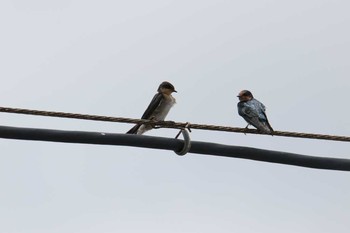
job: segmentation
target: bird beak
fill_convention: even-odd
[[[177,91],[175,89],[173,92],[177,93]]]

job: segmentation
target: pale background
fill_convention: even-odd
[[[0,75],[1,79],[0,92],[1,106],[125,117],[139,118],[152,98],[160,82],[167,80],[173,83],[178,91],[175,95],[177,103],[166,119],[175,121],[245,127],[246,123],[237,114],[237,93],[243,89],[250,89],[257,99],[265,103],[271,124],[276,130],[345,135],[350,136],[349,77],[350,29],[350,0],[252,0],[248,1],[208,0],[89,1],[85,0],[2,0],[0,4]],[[350,173],[305,168],[238,159],[190,154],[180,157],[168,151],[121,147],[10,140],[0,139],[0,233],[95,232],[175,232],[204,233],[209,232],[324,233],[328,232],[347,233],[350,227]],[[193,140],[260,148],[318,156],[350,158],[350,143],[239,134],[194,130],[191,136]],[[128,124],[107,123],[17,115],[1,113],[1,125],[59,129],[123,133],[133,126]],[[168,129],[150,131],[148,135],[174,137],[178,131]]]

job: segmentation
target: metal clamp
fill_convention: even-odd
[[[187,129],[189,124],[190,123],[188,123],[185,128],[180,130],[180,131],[177,135],[176,137],[177,139],[181,132],[184,138],[184,144],[183,148],[179,151],[175,151],[176,154],[180,156],[182,156],[188,153],[191,147],[191,140],[189,134],[189,129]]]

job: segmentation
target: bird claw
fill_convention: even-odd
[[[147,123],[151,125],[153,129],[158,129],[162,127],[160,126],[155,125],[157,124],[157,121],[153,119],[150,119],[150,121],[151,122]]]
[[[173,125],[177,122],[173,121],[162,121],[167,124],[172,124]]]
[[[173,121],[159,121],[151,120],[150,124],[151,124],[154,129],[164,128],[164,126],[162,125],[157,125],[157,123],[164,123],[164,125],[173,125],[177,122]]]
[[[245,136],[248,131],[250,129],[248,128],[249,124],[247,124],[247,127],[246,125],[245,129],[246,132],[244,132]]]
[[[247,134],[249,129],[247,128],[245,128],[244,136],[245,135]]]

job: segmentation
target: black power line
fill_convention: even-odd
[[[90,144],[111,145],[130,146],[177,151],[181,151],[184,145],[184,141],[179,139],[166,138],[160,137],[123,134],[92,132],[55,130],[49,129],[23,128],[16,127],[0,126],[0,138],[43,141]],[[350,171],[350,159],[309,156],[283,152],[266,150],[246,147],[225,145],[213,143],[195,141],[191,141],[190,153],[211,155],[247,159],[275,163],[292,165],[312,168],[333,170]]]

